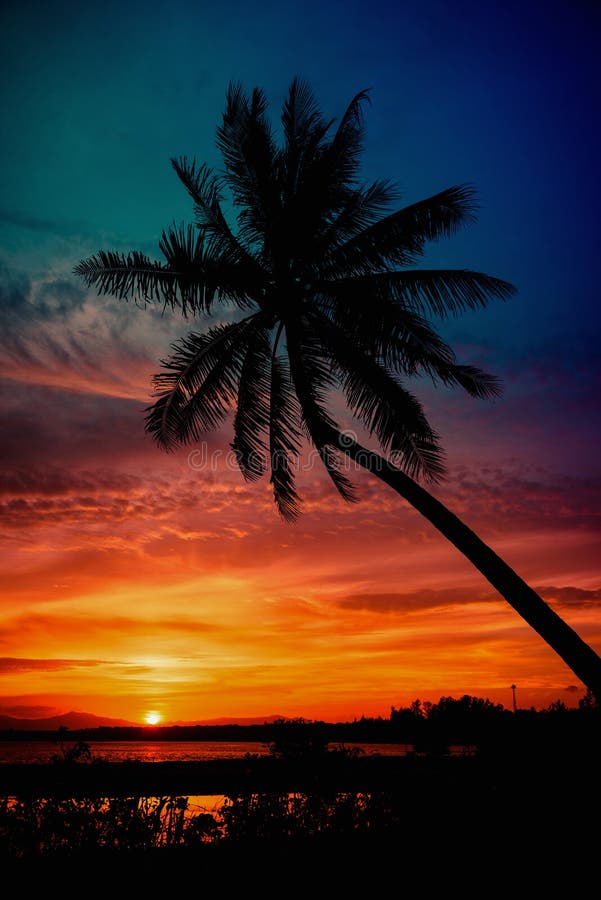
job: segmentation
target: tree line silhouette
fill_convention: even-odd
[[[545,709],[519,709],[515,712],[486,698],[465,695],[459,698],[444,696],[436,702],[415,700],[407,706],[392,707],[388,717],[361,717],[345,722],[328,722],[303,718],[281,719],[266,724],[180,726],[146,727],[104,727],[92,729],[26,732],[0,731],[0,741],[41,741],[56,740],[61,749],[56,759],[88,762],[90,757],[81,752],[82,742],[144,741],[150,738],[154,741],[261,742],[269,746],[272,755],[289,758],[348,752],[347,743],[383,743],[405,745],[401,752],[445,753],[450,747],[467,748],[505,749],[518,739],[525,747],[528,743],[552,740],[556,743],[577,742],[598,733],[601,712],[592,694],[588,691],[576,707],[569,707],[558,698]],[[66,745],[73,740],[73,748]]]

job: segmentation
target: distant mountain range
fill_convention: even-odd
[[[90,729],[104,727],[151,727],[121,719],[102,717],[84,712],[72,711],[64,714],[50,717],[29,719],[18,718],[10,716],[0,715],[0,730],[35,731],[56,731],[60,728],[67,728],[71,730]],[[223,717],[214,719],[161,723],[158,727],[165,725],[173,726],[220,725],[258,725],[267,724],[286,717],[278,715],[272,715],[261,717]]]
[[[72,711],[64,714],[50,717],[26,719],[0,715],[0,730],[44,730],[55,731],[62,727],[72,730],[102,727],[127,727],[136,724],[126,720],[103,717],[84,712]]]
[[[172,726],[194,726],[231,725],[257,725],[270,724],[279,720],[288,720],[288,717],[280,715],[270,715],[259,717],[223,717],[211,719],[188,721],[178,721],[167,723]]]

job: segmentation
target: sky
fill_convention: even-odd
[[[339,116],[355,92],[370,87],[363,176],[394,178],[407,204],[464,181],[476,184],[482,202],[477,224],[428,250],[426,265],[482,270],[517,285],[513,299],[437,325],[462,360],[498,374],[504,382],[504,398],[490,403],[415,384],[447,451],[448,477],[434,492],[523,576],[599,652],[601,648],[599,268],[600,11],[597,2],[462,0],[306,2],[301,6],[276,2],[40,2],[7,0],[0,12],[2,140],[0,151],[0,316],[1,519],[0,714],[39,717],[74,709],[141,722],[152,709],[164,722],[275,714],[332,720],[383,714],[412,700],[476,694],[510,706],[512,682],[520,705],[576,704],[584,689],[571,671],[445,539],[386,487],[359,473],[360,503],[345,506],[315,465],[299,475],[305,513],[294,526],[279,520],[266,482],[248,486],[229,458],[230,424],[198,446],[163,455],[144,433],[144,409],[151,400],[151,379],[174,339],[200,324],[97,294],[70,274],[75,263],[101,249],[140,249],[159,258],[158,237],[168,223],[193,220],[192,209],[168,162],[183,154],[219,166],[214,134],[229,81],[265,88],[275,122],[289,82],[297,74],[310,82],[327,116]]]

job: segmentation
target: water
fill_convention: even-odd
[[[131,760],[146,762],[174,762],[207,761],[219,759],[234,759],[243,758],[246,754],[269,755],[269,744],[261,742],[223,742],[185,741],[179,742],[157,741],[135,741],[103,742],[89,741],[92,758],[101,758],[110,762],[120,762]],[[53,756],[60,753],[60,746],[54,741],[6,741],[0,743],[0,763],[45,763],[50,761]],[[360,749],[363,755],[402,756],[413,749],[413,744],[349,743],[343,747]],[[72,746],[67,740],[65,747]]]

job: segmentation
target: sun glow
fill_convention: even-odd
[[[144,721],[149,725],[157,725],[161,720],[161,716],[158,712],[154,711],[149,711],[144,717]]]

